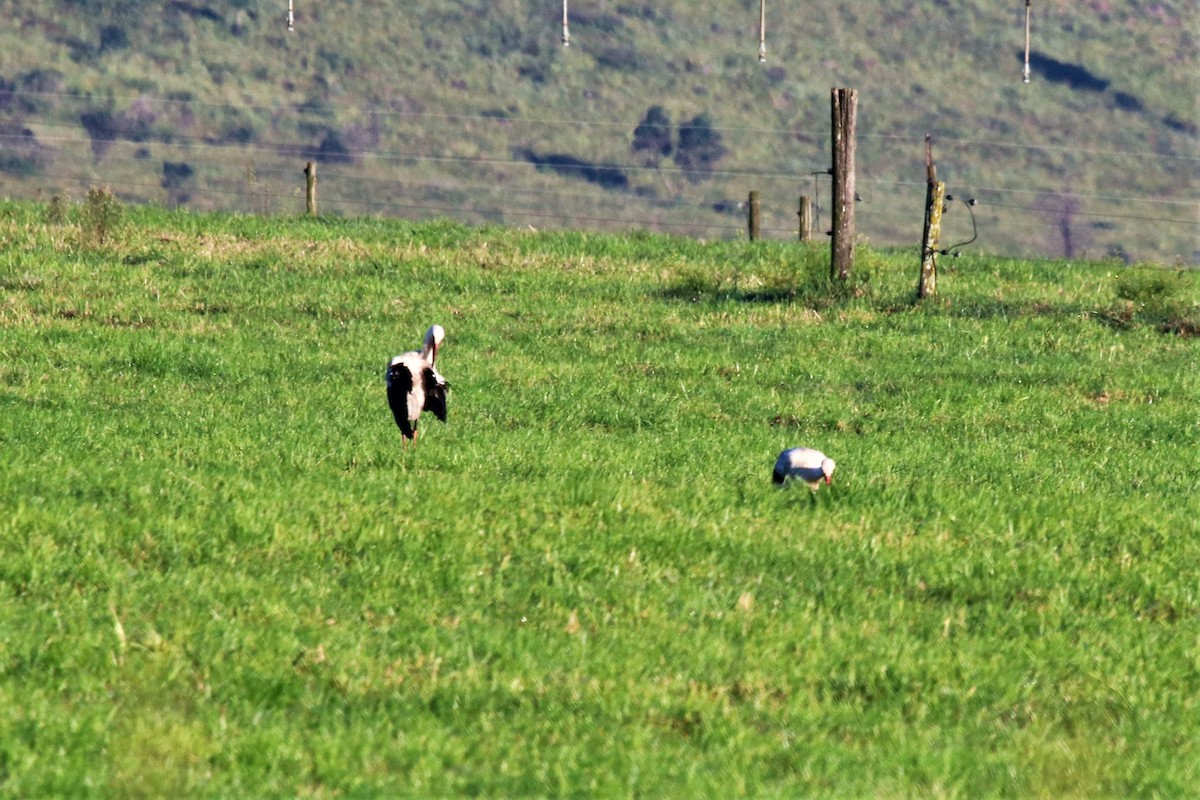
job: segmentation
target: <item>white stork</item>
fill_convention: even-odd
[[[449,385],[445,378],[436,371],[435,364],[438,349],[445,337],[443,327],[435,324],[426,331],[422,351],[411,351],[394,357],[390,362],[385,375],[389,405],[406,444],[417,439],[418,419],[422,411],[429,411],[444,423],[447,416],[446,395]]]
[[[822,480],[829,486],[836,463],[821,452],[810,448],[797,447],[784,450],[777,459],[773,473],[773,482],[782,485],[789,479],[801,479],[814,491],[818,490]]]

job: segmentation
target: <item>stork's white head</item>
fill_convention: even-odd
[[[444,330],[441,325],[433,324],[427,331],[424,338],[424,343],[423,356],[432,363],[436,362],[437,351],[446,336]]]
[[[832,475],[836,467],[836,464],[834,460],[829,458],[824,458],[821,463],[821,469],[827,486],[831,484]]]

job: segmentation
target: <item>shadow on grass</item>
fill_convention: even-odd
[[[1113,279],[1111,303],[1094,305],[1072,297],[1045,299],[1002,299],[988,295],[961,296],[950,293],[922,300],[894,281],[883,289],[872,282],[870,264],[843,283],[831,278],[823,254],[811,249],[795,260],[763,249],[731,254],[725,267],[691,264],[676,270],[656,293],[660,299],[695,303],[728,304],[799,305],[822,312],[829,309],[851,307],[888,316],[911,314],[981,320],[1052,319],[1088,319],[1115,330],[1149,327],[1164,334],[1187,337],[1200,335],[1200,306],[1186,301],[1187,275],[1163,270],[1130,270]]]
[[[845,283],[832,280],[823,266],[816,268],[804,264],[796,268],[775,264],[759,265],[760,269],[740,271],[725,275],[693,267],[677,273],[657,294],[661,299],[699,303],[797,304],[816,309],[823,309],[860,300],[871,303],[873,294],[868,272],[858,273]]]

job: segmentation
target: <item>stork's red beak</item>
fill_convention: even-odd
[[[825,482],[827,486],[831,485],[831,476],[826,474],[825,478]]]

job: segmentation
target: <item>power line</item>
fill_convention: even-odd
[[[1193,221],[1162,217],[1117,213],[1104,213],[1039,206],[1029,206],[998,202],[979,203],[981,209],[992,207],[1042,214],[1051,214],[1099,219],[1115,219],[1192,226],[1200,228],[1200,220]],[[261,199],[294,199],[299,193],[299,189],[289,193],[278,193],[261,190],[240,191],[209,186],[190,185],[183,188],[190,192]],[[335,197],[326,199],[331,202],[402,209],[417,209],[456,212],[463,211],[462,206],[432,206],[421,204],[362,200]],[[638,224],[638,219],[594,217],[572,214],[551,214],[508,209],[500,214],[531,216],[546,216],[583,221]],[[424,184],[425,192],[462,191],[497,187],[477,184]],[[586,197],[593,196],[613,199],[607,195],[565,192],[554,190],[520,189],[521,193],[544,197]],[[91,182],[91,177],[78,175],[44,174],[44,178],[80,182]],[[167,189],[160,183],[127,182],[120,186],[145,189]],[[681,207],[699,211],[712,211],[712,202],[686,204]],[[701,223],[671,223],[679,226],[698,225],[715,228],[742,228],[739,224],[721,225]],[[335,171],[326,171],[327,180],[335,181],[341,176]],[[0,173],[21,174],[18,170],[0,167]],[[355,176],[354,180],[387,180],[370,178],[360,179]],[[505,194],[511,190],[505,186]]]
[[[565,171],[584,169],[584,165],[554,165],[518,158],[428,155],[411,152],[396,152],[369,150],[355,150],[347,155],[354,158],[412,162],[443,163],[477,166],[498,166],[547,168]],[[972,186],[975,193],[1042,195],[1073,199],[1121,203],[1141,203],[1180,206],[1196,205],[1195,201],[1156,197],[1105,195],[1042,189],[1019,189],[1002,187]],[[160,147],[196,150],[233,151],[239,153],[265,154],[280,159],[291,157],[320,158],[326,155],[319,147],[290,146],[282,148],[252,145],[178,141],[154,144]],[[803,181],[806,175],[791,171],[713,168],[707,171],[705,175],[721,178],[749,177]],[[643,173],[664,174],[676,176],[686,175],[689,171],[682,168],[621,163],[617,164],[589,164],[586,169],[598,172]],[[110,146],[123,143],[142,144],[118,138],[45,137],[44,141],[62,144],[91,145],[96,142]],[[870,185],[909,187],[925,186],[924,182],[890,178],[873,178],[865,176],[859,178],[860,183]],[[4,149],[4,142],[26,142],[26,137],[13,134],[0,134],[0,149]],[[363,175],[359,180],[378,181],[391,179]],[[117,160],[118,156],[109,156],[107,160]]]
[[[417,111],[348,107],[342,112],[354,116],[396,117],[459,122],[481,122],[506,125],[555,125],[588,128],[614,128],[623,132],[632,130],[640,121],[591,120],[574,118],[500,116],[496,114],[452,114]],[[938,144],[950,144],[1033,150],[1062,151],[1075,153],[1164,160],[1200,161],[1200,156],[1164,154],[1149,151],[1111,150],[1052,144],[1042,144],[1011,140],[993,140],[943,135],[934,131]],[[326,112],[303,104],[269,106],[212,102],[167,98],[145,94],[131,95],[108,95],[101,99],[108,101],[146,102],[276,114],[280,112],[320,116]],[[742,133],[767,134],[784,137],[809,136],[822,139],[829,131],[749,126],[714,126],[710,129],[723,133]],[[3,96],[20,97],[46,97],[96,103],[98,98],[67,92],[40,92],[13,89],[0,92]],[[924,133],[902,134],[876,134],[857,132],[858,138],[918,142],[924,140]],[[38,124],[50,126],[63,124],[47,122]]]
[[[1012,204],[990,202],[978,204],[983,207],[990,206],[1017,209],[1033,212],[1056,214],[1064,216],[1075,216],[1105,219],[1120,219],[1149,222],[1186,225],[1200,228],[1200,220],[1186,220],[1115,213],[1103,213],[1089,212],[1059,208],[1052,208],[1029,206],[1020,206]]]
[[[653,230],[742,231],[744,223],[678,219],[679,214],[726,214],[742,205],[725,197],[714,199],[676,197],[643,201],[646,212],[634,219],[618,214],[613,215],[560,212],[563,197],[591,203],[598,208],[619,204],[623,209],[639,199],[627,191],[565,191],[557,188],[459,181],[454,179],[414,182],[403,178],[404,166],[396,178],[381,175],[378,169],[364,176],[351,167],[324,170],[327,185],[351,187],[347,191],[361,191],[365,185],[384,185],[386,195],[411,194],[412,198],[378,199],[326,195],[326,203],[335,208],[368,208],[399,214],[430,214],[487,219],[555,219],[582,225],[620,226]],[[215,163],[201,160],[194,179],[179,187],[164,186],[162,182],[126,180],[114,185],[132,193],[166,191],[168,200],[180,191],[196,198],[237,198],[268,208],[276,201],[295,201],[303,194],[295,170],[277,165],[300,154],[319,154],[319,148],[272,149],[265,146],[196,141],[151,143],[158,149],[183,148],[201,154],[214,153],[227,160],[230,154],[270,156],[265,167],[250,160],[246,165],[246,189],[232,187],[239,182],[227,173],[214,182],[204,183],[205,168],[215,168]],[[1200,222],[1152,215],[1123,213],[998,201],[982,203],[982,208],[1034,216],[1020,225],[1022,230],[1060,230],[1062,222],[1047,224],[1044,220],[1095,219],[1120,224],[1127,221],[1200,228]],[[1196,203],[1156,197],[1125,198],[1111,195],[1092,195],[1034,188],[972,187],[975,194],[1018,197],[1027,196],[1129,205],[1136,203],[1196,207]],[[525,159],[437,156],[364,150],[354,155],[365,160],[404,160],[411,163],[438,162],[468,166],[539,166]],[[909,215],[889,194],[889,201],[870,207],[870,213],[862,217],[864,236],[872,231],[886,231],[885,238],[896,239]],[[709,177],[750,177],[771,182],[786,182],[789,196],[808,181],[808,174],[754,170],[711,170]],[[900,190],[895,196],[906,196],[924,188],[924,181],[863,177],[859,183]],[[120,155],[122,151],[104,157],[108,169],[125,163],[152,173],[157,164],[141,155]],[[28,135],[0,135],[0,151],[28,152]],[[100,179],[94,174],[79,175],[43,173],[34,178],[94,184]],[[679,175],[685,170],[613,164],[608,168]],[[472,193],[473,203],[438,203],[433,197],[455,192]],[[535,209],[517,208],[509,201],[515,195],[545,202]],[[82,146],[94,144],[91,137],[57,137],[52,140]],[[26,178],[28,172],[9,162],[0,173]],[[767,234],[797,234],[794,227],[765,226]],[[103,145],[145,146],[122,139],[98,140]],[[770,220],[791,217],[791,209],[769,211]],[[278,192],[279,180],[297,181],[292,191]],[[470,207],[479,202],[499,203],[501,207]],[[995,224],[1003,225],[1003,217],[993,217]]]

